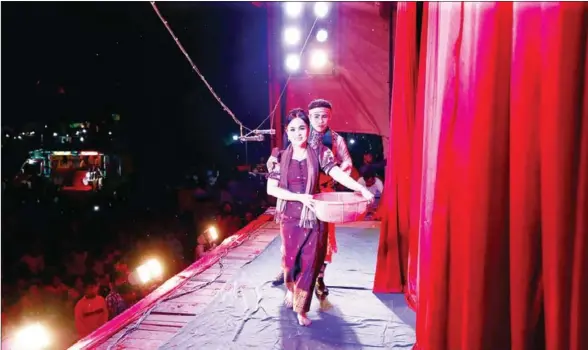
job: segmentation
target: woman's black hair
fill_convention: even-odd
[[[286,119],[285,126],[285,130],[289,124],[293,119],[298,118],[302,119],[308,127],[309,125],[310,127],[310,122],[308,116],[302,108],[295,108],[291,110],[287,113]]]
[[[307,114],[306,113],[303,108],[295,108],[291,110],[290,110],[286,116],[285,124],[284,128],[283,141],[284,149],[288,146],[290,142],[287,136],[287,128],[290,123],[293,119],[298,118],[302,119],[306,126],[310,128],[310,121]]]

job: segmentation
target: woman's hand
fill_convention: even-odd
[[[363,197],[369,201],[369,203],[371,203],[373,202],[375,198],[374,194],[370,192],[367,188],[364,187],[360,192]]]
[[[300,194],[299,197],[299,201],[309,208],[314,214],[315,211],[315,200],[312,195],[308,194]]]

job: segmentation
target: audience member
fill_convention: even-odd
[[[75,324],[79,337],[82,338],[90,334],[108,321],[108,309],[104,298],[98,294],[98,286],[96,282],[93,278],[87,278],[84,284],[85,289],[84,296],[76,303],[74,312]]]

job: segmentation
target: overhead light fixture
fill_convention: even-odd
[[[298,54],[289,54],[286,58],[285,63],[286,67],[289,72],[296,72],[300,67],[300,59]]]
[[[301,32],[298,28],[294,27],[289,27],[284,30],[284,42],[288,45],[294,45],[298,44],[301,40]]]
[[[302,2],[286,2],[284,5],[285,12],[289,17],[294,18],[300,16],[302,12],[303,4]]]
[[[325,42],[328,38],[328,34],[327,30],[323,29],[321,29],[317,32],[316,37],[317,41],[321,42]]]
[[[313,51],[310,57],[310,64],[312,68],[317,69],[321,69],[323,68],[327,65],[328,61],[328,56],[325,50],[316,50],[314,51]]]
[[[329,9],[329,4],[326,2],[316,2],[314,8],[314,12],[315,16],[319,18],[323,18],[327,16]]]

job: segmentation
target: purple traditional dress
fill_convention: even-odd
[[[314,213],[299,202],[278,200],[276,210],[276,222],[280,222],[280,232],[282,240],[282,265],[287,289],[293,293],[293,310],[298,313],[308,312],[309,311],[316,279],[324,263],[327,247],[328,237],[325,223],[318,221]],[[320,192],[318,180],[320,170],[328,173],[336,165],[333,153],[326,147],[321,145],[316,149],[308,148],[306,160],[298,161],[292,158],[292,146],[279,153],[278,158],[279,163],[269,175],[270,179],[279,180],[279,187],[297,193],[315,194]]]

